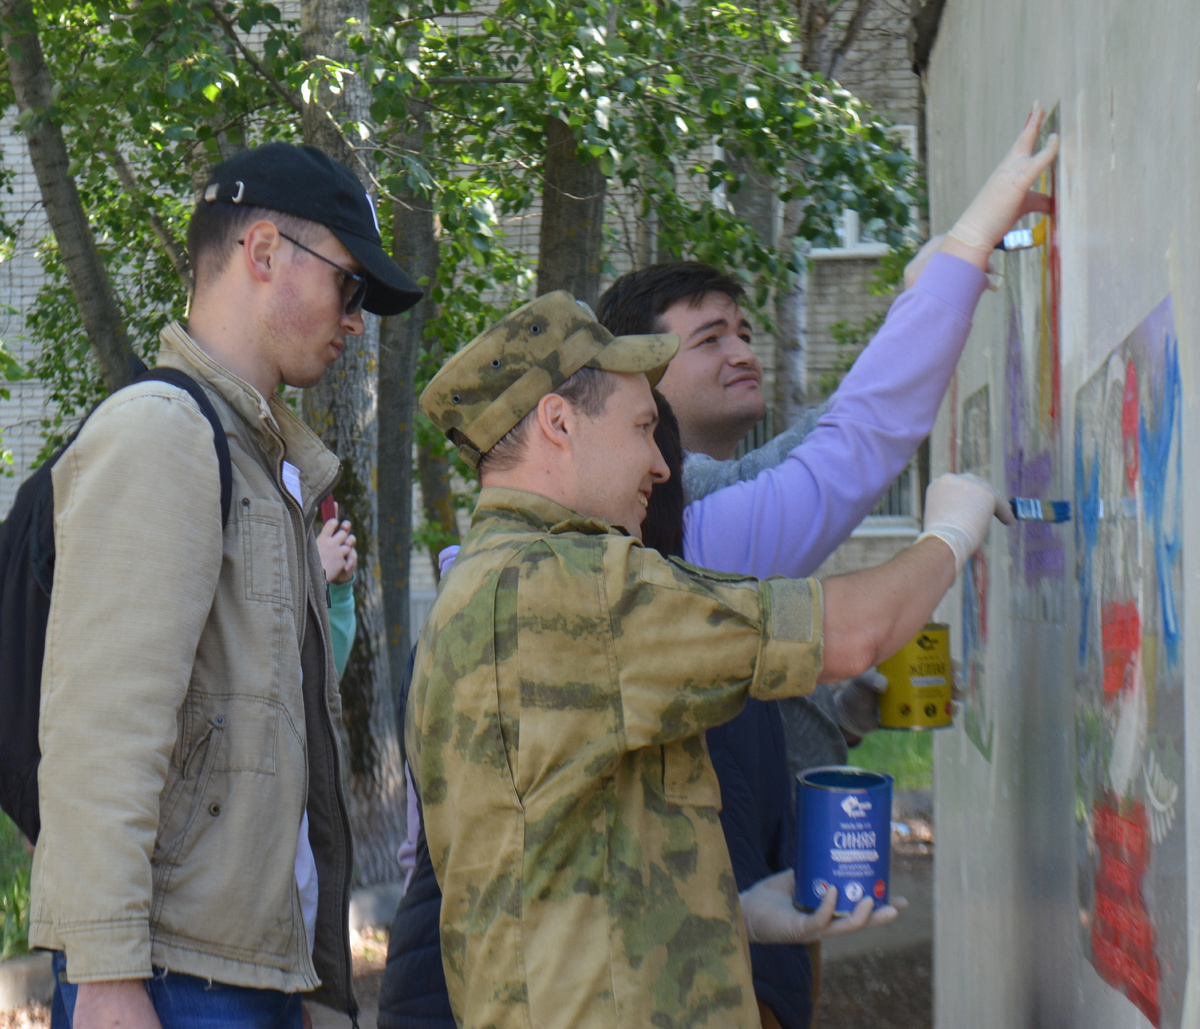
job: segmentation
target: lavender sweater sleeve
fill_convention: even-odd
[[[749,481],[737,482],[688,504],[684,513],[684,550],[687,561],[714,569],[758,576],[809,576],[858,524],[906,466],[921,441],[928,435],[968,334],[974,309],[985,286],[985,274],[966,262],[939,252],[932,258],[916,285],[896,299],[883,326],[852,367],[812,432],[775,468],[766,469]]]

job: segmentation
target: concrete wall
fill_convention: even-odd
[[[1075,522],[1013,533],[995,527],[986,554],[989,575],[977,585],[975,616],[987,643],[974,645],[987,722],[968,734],[965,719],[936,740],[935,1025],[949,1027],[1200,1025],[1200,731],[1193,646],[1200,616],[1200,519],[1190,518],[1200,485],[1195,425],[1200,323],[1200,204],[1196,174],[1200,166],[1200,6],[1192,0],[1005,0],[948,0],[927,74],[929,179],[934,230],[945,231],[1007,149],[1035,97],[1058,110],[1062,147],[1057,172],[1060,319],[1058,372],[1061,407],[1038,428],[1039,385],[1054,369],[1028,363],[1039,355],[1037,252],[1004,256],[1006,283],[979,306],[970,342],[932,440],[934,471],[971,464],[999,483],[1013,480],[1036,450],[1047,462],[1024,481],[1075,503]],[[1170,321],[1160,323],[1150,344],[1138,329],[1170,294],[1178,349],[1182,418],[1163,477],[1182,480],[1179,549],[1159,555],[1141,546],[1165,526],[1146,505],[1157,486],[1130,448],[1136,428],[1099,446],[1097,389],[1116,374],[1116,425],[1121,426],[1121,378],[1136,355],[1170,347]],[[1139,535],[1103,567],[1091,568],[1095,540],[1080,532],[1087,473],[1101,464],[1129,476],[1126,513],[1108,509],[1097,524],[1101,554],[1120,514]],[[1100,909],[1102,865],[1113,836],[1099,813],[1105,795],[1131,827],[1114,868],[1128,877],[1120,910]],[[1143,623],[1120,644],[1115,622],[1093,602],[1114,582],[1129,583]],[[1164,751],[1170,749],[1176,794],[1166,828],[1145,815]],[[1149,363],[1132,395],[1143,424],[1163,418],[1162,367]],[[961,580],[938,613],[955,624],[954,651],[960,656],[967,624]],[[1140,763],[1133,778],[1116,785],[1117,754],[1128,744]],[[1096,780],[1089,724],[1110,749],[1099,760],[1108,777]],[[1098,925],[1116,933],[1107,967],[1092,934]],[[1121,646],[1138,657],[1122,671]],[[1024,378],[1013,373],[1023,347]],[[1075,457],[1077,416],[1083,460]],[[1180,624],[1165,625],[1169,606]],[[1155,995],[1136,998],[1139,983]],[[1177,653],[1163,642],[1174,633]]]

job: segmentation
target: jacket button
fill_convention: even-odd
[[[210,805],[209,812],[213,817],[219,816],[221,811],[221,807],[220,803],[215,802]]]
[[[216,726],[223,726],[225,722],[224,716],[220,715],[214,717],[213,721]]]

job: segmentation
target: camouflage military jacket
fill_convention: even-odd
[[[821,664],[821,594],[816,580],[759,580],[707,571],[661,556],[603,521],[587,519],[535,494],[490,487],[482,491],[473,524],[421,635],[405,730],[409,759],[422,798],[430,853],[443,893],[441,932],[444,965],[454,1014],[465,1029],[629,1026],[758,1027],[759,1023],[738,896],[719,819],[720,793],[702,733],[738,714],[748,694],[770,700],[811,691]]]

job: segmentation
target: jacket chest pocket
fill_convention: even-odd
[[[702,734],[662,745],[664,797],[669,803],[682,806],[721,809],[721,796],[719,783],[708,753],[706,741]]]
[[[248,600],[279,604],[291,610],[293,606],[292,584],[291,521],[287,508],[282,502],[263,499],[243,498],[237,506],[244,572],[245,595]]]

